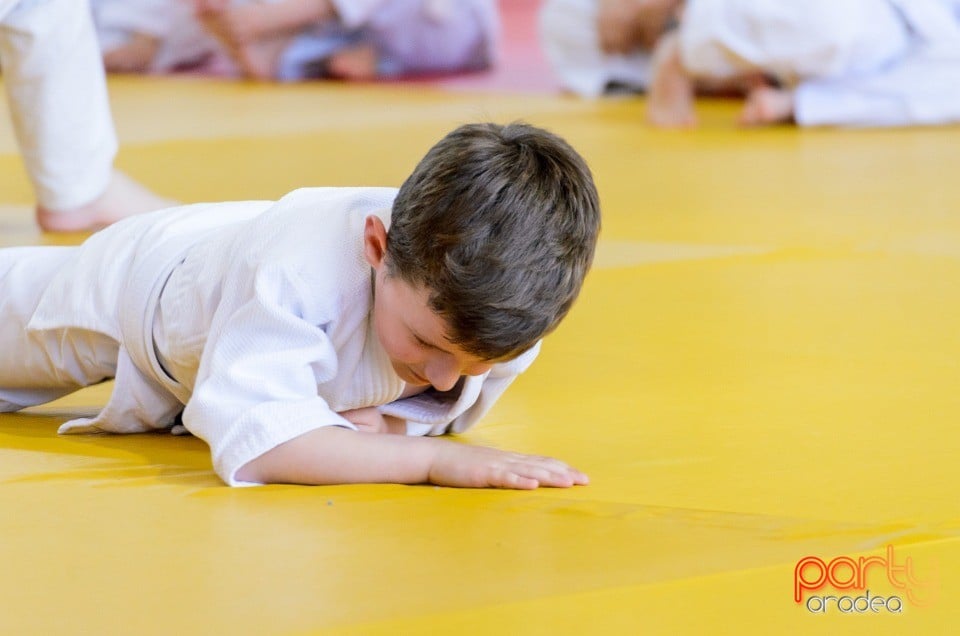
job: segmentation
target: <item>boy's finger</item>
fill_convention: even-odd
[[[538,488],[540,482],[535,478],[510,471],[505,471],[502,476],[495,485],[502,488],[520,489],[529,490]]]
[[[555,487],[568,487],[574,485],[574,478],[569,472],[552,470],[544,466],[532,465],[527,464],[516,468],[517,472],[528,478],[535,479],[541,485],[545,485]]]
[[[581,485],[585,485],[589,483],[589,479],[586,474],[572,467],[566,466],[561,470],[555,471],[554,474],[562,481],[564,486]]]
[[[535,473],[525,472],[529,476],[537,478],[544,484],[550,479],[550,485],[565,487],[572,485],[585,485],[589,483],[589,477],[584,473],[560,460],[550,457],[529,455],[527,456],[518,456],[515,461],[522,465],[547,471],[547,473]],[[553,479],[547,475],[556,475],[560,481]]]

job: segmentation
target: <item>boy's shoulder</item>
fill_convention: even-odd
[[[366,218],[373,214],[388,223],[396,189],[383,187],[318,187],[298,189],[286,194],[232,237],[224,236],[222,242],[211,248],[208,258],[238,263],[237,275],[273,280],[279,293],[288,294],[302,304],[301,310],[320,321],[324,313],[347,302],[369,286],[369,267],[363,256],[363,229]]]
[[[290,208],[338,209],[351,210],[359,208],[376,209],[389,208],[397,194],[398,189],[389,187],[364,187],[306,187],[297,189],[290,192],[277,201],[275,207]]]
[[[364,222],[369,215],[378,215],[388,224],[394,198],[397,193],[397,189],[382,187],[313,187],[294,190],[282,197],[244,229],[240,237],[243,249],[254,255],[261,250],[273,253],[271,258],[282,258],[284,252],[292,259],[300,252],[312,254],[311,260],[336,253],[345,250],[360,250]],[[357,243],[352,248],[344,243]]]

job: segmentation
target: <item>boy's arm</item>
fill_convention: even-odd
[[[482,488],[487,487],[522,489],[533,489],[539,486],[567,487],[589,483],[586,475],[556,459],[527,455],[478,446],[472,446],[438,438],[366,434],[339,427],[325,427],[310,431],[278,446],[244,465],[235,475],[239,481],[259,483],[335,484],[352,483],[400,483],[407,484],[430,483],[443,486]]]

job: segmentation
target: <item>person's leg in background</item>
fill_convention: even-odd
[[[49,231],[86,231],[102,227],[127,216],[172,205],[171,201],[161,198],[113,168],[117,140],[111,116],[104,71],[87,0],[22,0],[16,3],[0,3],[0,56],[6,93],[21,154],[35,190],[37,201],[37,220],[42,229]]]

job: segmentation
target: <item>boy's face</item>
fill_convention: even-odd
[[[462,375],[481,375],[490,369],[494,362],[480,359],[448,341],[446,334],[446,326],[442,318],[431,309],[428,302],[429,290],[412,286],[404,281],[389,275],[384,261],[386,246],[386,231],[379,218],[372,216],[367,218],[364,236],[366,258],[375,271],[373,319],[375,330],[381,345],[387,353],[395,371],[406,384],[420,386],[431,386],[441,391],[451,390]]]

